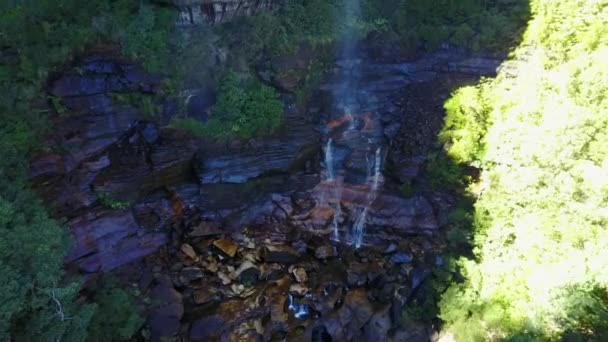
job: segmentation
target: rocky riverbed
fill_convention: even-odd
[[[39,193],[58,218],[63,218],[76,241],[67,261],[90,279],[107,271],[134,283],[156,304],[147,308],[148,326],[152,341],[167,337],[196,341],[359,341],[363,340],[428,341],[433,333],[432,326],[421,324],[402,325],[405,306],[425,295],[420,287],[443,262],[441,254],[444,244],[441,231],[454,200],[450,194],[423,188],[407,197],[398,193],[399,184],[424,179],[424,166],[443,118],[442,104],[452,86],[495,72],[498,60],[470,57],[447,51],[406,62],[361,55],[356,60],[338,61],[305,110],[293,105],[290,95],[285,96],[285,128],[270,137],[221,145],[192,138],[167,126],[176,108],[175,100],[157,100],[162,113],[151,119],[129,104],[118,104],[115,94],[158,95],[161,80],[138,67],[100,50],[79,58],[74,67],[57,76],[48,89],[73,115],[56,117],[46,143],[48,148],[32,160],[31,177]],[[366,151],[358,150],[360,140],[371,137],[382,150],[382,184],[370,201],[370,183],[366,181]],[[357,92],[346,105],[358,114],[347,125],[355,127],[358,135],[341,134],[339,121],[345,117],[345,103],[330,101],[341,87],[338,76],[348,73],[359,83]],[[339,194],[332,207],[320,205],[336,185],[327,181],[324,149],[330,136],[335,139],[336,163],[343,171]],[[332,234],[347,238],[363,206],[367,208],[362,248],[354,249],[346,238],[332,240]]]

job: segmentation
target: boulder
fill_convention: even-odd
[[[211,340],[220,336],[224,322],[222,318],[218,315],[213,315],[195,321],[192,325],[190,331],[190,337],[192,341],[206,341]]]
[[[195,281],[199,280],[203,278],[203,273],[201,269],[197,267],[185,267],[180,270],[179,277],[180,281],[185,285],[189,284]]]
[[[288,246],[282,245],[267,245],[264,249],[263,257],[265,262],[269,263],[273,263],[292,264],[297,262],[300,257],[299,253],[294,249]]]
[[[250,261],[244,261],[235,272],[235,277],[242,283],[246,285],[253,285],[257,283],[260,277],[261,273],[257,266],[256,266]]]
[[[375,312],[363,329],[366,342],[367,341],[386,341],[389,339],[388,336],[389,331],[393,328],[393,323],[390,316],[390,305],[386,305],[381,309]]]
[[[390,258],[390,261],[396,264],[402,264],[411,263],[413,260],[413,256],[410,254],[402,252],[399,252],[395,254]]]
[[[223,240],[216,240],[213,242],[213,246],[226,255],[232,258],[235,256],[238,249],[238,245],[231,241],[221,239]]]
[[[336,256],[336,251],[334,247],[330,245],[322,245],[324,246],[317,247],[315,250],[315,257],[319,259],[325,259],[330,258]]]
[[[148,321],[151,331],[151,341],[160,341],[164,339],[174,337],[179,331],[181,324],[180,322],[184,313],[184,308],[181,295],[170,284],[170,279],[159,284],[152,289],[150,294],[150,298],[157,303],[152,310],[149,311],[148,317]]]

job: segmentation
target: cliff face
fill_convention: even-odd
[[[185,26],[196,25],[206,23],[213,25],[230,21],[239,16],[245,16],[252,15],[261,11],[268,11],[278,6],[278,0],[171,0],[170,2],[179,9],[179,13],[178,25]]]

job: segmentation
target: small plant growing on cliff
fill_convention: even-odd
[[[97,197],[101,205],[105,207],[106,208],[114,210],[120,210],[128,208],[130,205],[130,203],[126,201],[120,201],[113,198],[112,198],[110,194],[106,193],[97,193]]]

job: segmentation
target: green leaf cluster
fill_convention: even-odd
[[[382,31],[387,29],[387,20],[382,17],[372,17],[368,18],[362,15],[360,9],[352,8],[350,0],[292,0],[284,3],[276,13],[263,13],[250,17],[243,17],[225,25],[222,31],[222,40],[233,51],[235,56],[249,63],[255,63],[264,57],[282,55],[294,52],[297,48],[303,44],[314,46],[326,45],[334,42],[348,34],[360,38],[373,31]]]
[[[100,341],[130,341],[139,332],[145,322],[137,308],[134,294],[120,288],[117,284],[110,280],[105,280],[103,287],[96,292],[94,300],[97,305],[97,309],[88,329],[88,336],[87,341],[91,342]]]
[[[212,107],[210,120],[204,124],[192,119],[183,119],[174,121],[172,126],[190,131],[196,135],[224,139],[236,138],[247,139],[257,136],[270,134],[281,125],[283,114],[283,105],[274,89],[269,87],[254,79],[243,79],[235,72],[229,70],[223,78],[220,84],[219,94],[217,103]]]
[[[367,22],[380,18],[386,22],[386,28],[395,34],[396,41],[407,46],[414,47],[421,43],[428,49],[435,49],[442,43],[448,43],[461,47],[476,50],[480,49],[496,51],[503,51],[505,46],[519,38],[522,26],[529,15],[529,5],[527,0],[439,0],[435,1],[417,0],[402,1],[398,0],[369,0],[362,2]]]
[[[608,137],[608,40],[605,33],[608,28],[608,1],[535,0],[530,3],[533,14],[522,43],[505,69],[495,80],[484,81],[479,86],[460,89],[446,104],[447,114],[446,125],[440,137],[446,144],[449,153],[457,162],[482,167],[480,194],[475,206],[473,225],[474,258],[463,258],[458,262],[465,281],[448,288],[440,302],[441,317],[457,341],[513,340],[538,341],[566,339],[576,341],[606,341],[608,305]]]

